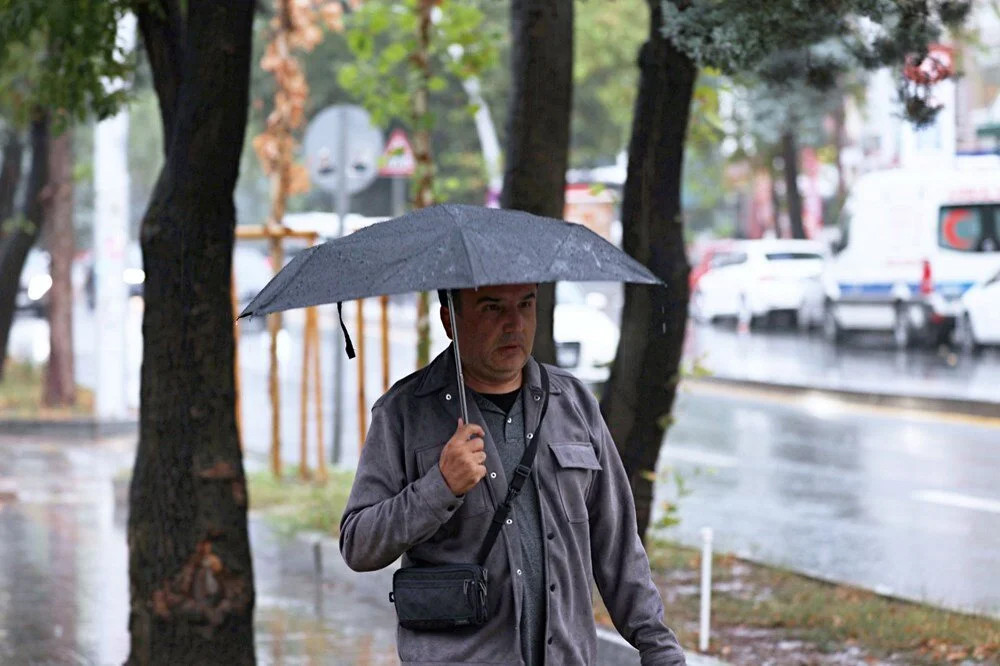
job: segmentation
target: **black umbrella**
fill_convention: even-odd
[[[335,303],[374,296],[443,289],[450,290],[505,284],[568,281],[614,281],[655,284],[662,282],[645,267],[583,225],[507,209],[494,209],[468,205],[446,204],[421,209],[368,227],[301,252],[258,293],[241,314],[240,318],[317,305]],[[453,335],[456,359],[460,359],[457,337]],[[458,361],[459,387],[464,385]],[[468,422],[462,390],[463,416]],[[354,355],[348,339],[348,356]]]

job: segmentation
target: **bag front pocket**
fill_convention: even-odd
[[[549,447],[557,461],[559,469],[556,473],[559,493],[567,521],[571,523],[586,523],[589,516],[586,504],[586,497],[594,474],[603,470],[590,442],[566,442],[564,443],[551,443]]]

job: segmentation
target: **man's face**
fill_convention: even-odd
[[[464,373],[470,386],[477,390],[514,390],[519,386],[520,374],[532,350],[536,326],[536,299],[537,287],[534,283],[483,287],[477,290],[461,290],[454,296],[458,299],[456,317]],[[452,334],[447,309],[441,308],[442,321],[450,339]],[[514,388],[505,388],[511,382],[518,382]]]

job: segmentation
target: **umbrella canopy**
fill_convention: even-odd
[[[653,284],[662,283],[646,267],[582,225],[512,210],[453,204],[445,204],[422,209],[368,227],[302,252],[283,268],[246,307],[239,317],[257,316],[290,309],[384,295],[442,289],[463,289],[490,285],[566,281],[616,281]]]

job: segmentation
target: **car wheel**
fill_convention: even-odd
[[[823,320],[822,325],[824,338],[829,344],[840,345],[846,341],[847,335],[846,331],[838,323],[834,312],[832,306],[827,306],[824,310]]]
[[[961,351],[965,354],[976,354],[982,351],[983,346],[976,341],[970,318],[968,313],[965,313],[957,319],[954,334],[954,340]]]
[[[905,306],[899,305],[895,308],[895,314],[892,332],[894,345],[899,350],[907,349],[913,343],[913,332],[907,319]]]

